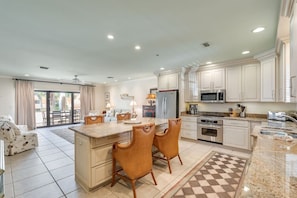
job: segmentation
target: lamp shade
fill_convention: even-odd
[[[146,99],[148,99],[152,100],[156,99],[156,95],[154,94],[148,94]]]

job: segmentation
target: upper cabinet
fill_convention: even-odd
[[[274,56],[272,57],[261,61],[261,101],[266,102],[274,102],[275,100],[275,58]]]
[[[219,68],[221,69],[215,69],[203,71],[200,72],[200,89],[203,90],[212,90],[225,89],[225,69],[223,68]]]
[[[226,70],[226,101],[229,102],[252,101],[259,101],[260,99],[260,65],[256,63],[255,64],[251,64],[240,66],[227,67]]]
[[[279,56],[277,70],[278,83],[276,84],[278,85],[276,98],[278,102],[293,102],[290,95],[291,95],[290,74],[291,76],[290,69],[290,46],[289,39],[283,39],[281,42],[279,52]]]
[[[158,90],[176,90],[180,87],[178,86],[179,82],[178,73],[171,73],[173,74],[160,75],[158,78]]]
[[[184,98],[185,102],[198,102],[199,100],[199,82],[198,84],[199,76],[199,72],[197,72],[197,68],[196,70],[195,68],[188,71],[184,74]]]
[[[294,4],[293,10],[290,21],[290,97],[291,101],[296,102],[296,98],[297,90],[296,91],[297,83],[297,78],[296,80],[297,72],[297,0]]]

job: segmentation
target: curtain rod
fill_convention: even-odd
[[[13,78],[13,80],[20,80],[27,81],[38,82],[51,83],[62,84],[60,85],[64,84],[69,85],[74,85],[87,86],[96,87],[95,85],[87,84],[78,84],[74,83],[62,82],[53,81],[39,80],[26,79],[18,78]]]

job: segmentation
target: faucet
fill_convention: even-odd
[[[284,115],[280,115],[276,117],[283,117],[287,118],[292,121],[296,124],[297,124],[297,120],[294,118],[288,115],[282,114]],[[294,115],[295,115],[295,114],[294,113]]]

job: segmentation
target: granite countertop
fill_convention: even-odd
[[[292,141],[287,141],[283,139],[277,139],[273,136],[260,134],[261,129],[272,130],[270,126],[265,126],[256,126],[253,131],[252,135],[254,138],[254,147],[248,167],[247,167],[239,197],[296,197],[297,191],[297,138]],[[286,129],[293,130],[289,132],[297,133],[296,125],[292,123],[288,123],[288,126],[276,130],[282,130]]]
[[[73,127],[69,127],[69,129],[73,130],[73,131],[84,135],[89,137],[96,138],[100,138],[117,134],[121,133],[126,132],[132,131],[132,126],[136,124],[140,124],[153,123],[157,126],[168,123],[168,119],[150,118],[140,118],[135,120],[130,123],[124,123],[130,121],[113,121],[105,123],[94,124],[77,126]]]
[[[198,114],[188,114],[185,112],[181,112],[181,116],[197,117],[207,115],[217,116],[221,117],[226,120],[232,120],[255,121],[263,122],[267,121],[267,115],[265,114],[247,114],[247,116],[245,117],[230,117],[228,113],[220,112],[221,113],[213,112],[198,112]]]

